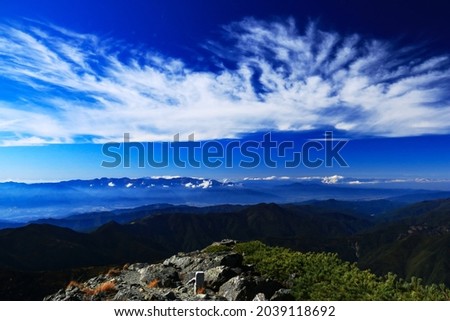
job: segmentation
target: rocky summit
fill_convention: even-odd
[[[150,301],[169,301],[180,300],[187,301],[220,300],[238,301],[253,300],[294,300],[289,290],[277,281],[262,277],[252,265],[244,264],[242,255],[232,250],[237,241],[225,240],[213,244],[204,250],[187,253],[179,253],[158,264],[137,263],[118,268],[112,269],[105,274],[92,278],[85,282],[70,282],[68,286],[43,299],[48,301],[87,300]],[[212,248],[219,249],[215,251],[207,251]]]

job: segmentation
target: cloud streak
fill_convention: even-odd
[[[266,22],[253,19],[246,19],[223,27],[224,38],[204,45],[213,55],[218,67],[215,71],[195,70],[182,61],[140,48],[134,48],[122,42],[93,35],[79,34],[57,26],[32,22],[0,25],[0,83],[9,88],[21,88],[8,95],[0,94],[0,146],[87,142],[98,143],[122,139],[124,132],[129,132],[133,140],[172,140],[176,132],[186,136],[194,132],[197,139],[216,139],[237,137],[246,133],[269,130],[306,130],[332,128],[347,131],[349,135],[367,135],[391,137],[450,133],[450,60],[448,56],[425,56],[417,54],[419,47],[399,48],[388,42],[363,38],[359,35],[344,36],[337,33],[322,31],[314,24],[309,24],[304,33],[298,30],[293,20],[281,22]]]

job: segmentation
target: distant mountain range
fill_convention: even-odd
[[[0,285],[0,299],[37,299],[61,287],[76,275],[98,274],[100,267],[133,262],[156,262],[180,251],[193,251],[219,240],[228,238],[243,241],[260,240],[269,245],[288,247],[299,251],[336,252],[343,259],[355,262],[362,268],[368,268],[380,275],[393,272],[404,278],[415,276],[423,278],[426,283],[450,283],[450,191],[443,191],[377,187],[370,184],[337,183],[341,178],[334,177],[318,180],[265,179],[234,182],[184,177],[155,177],[138,179],[114,178],[31,184],[9,182],[0,184]]]
[[[96,265],[103,265],[139,261],[154,261],[180,251],[189,251],[203,247],[215,240],[227,238],[238,239],[244,241],[258,239],[268,244],[284,246],[303,251],[330,251],[339,253],[345,259],[359,262],[360,266],[372,268],[376,272],[385,273],[392,271],[404,276],[414,275],[424,277],[426,281],[450,283],[450,275],[448,267],[450,263],[450,199],[423,202],[400,208],[387,201],[369,202],[316,201],[308,204],[289,204],[225,205],[199,208],[186,206],[161,205],[138,208],[133,210],[88,214],[78,217],[78,222],[72,218],[40,224],[31,224],[20,228],[0,230],[0,267],[15,270],[51,270]],[[93,228],[95,220],[99,223],[108,222],[88,233],[83,233],[47,223],[72,224]],[[369,214],[377,212],[376,216]]]
[[[76,232],[71,229],[48,224],[30,224],[24,227],[0,230],[0,267],[23,270],[44,270],[131,262],[136,261],[154,261],[180,251],[190,251],[206,246],[214,240],[229,238],[244,240],[260,239],[270,244],[288,245],[306,250],[315,249],[318,243],[325,244],[333,238],[353,235],[357,231],[370,226],[369,218],[322,208],[319,209],[309,205],[291,205],[260,204],[248,206],[238,206],[230,205],[201,208],[181,206],[165,206],[150,208],[142,208],[117,214],[116,220],[112,220],[89,233]],[[121,224],[116,222],[129,220],[133,217],[137,219]],[[105,216],[110,218],[113,212]]]
[[[450,191],[442,191],[378,187],[371,183],[365,185],[359,181],[351,180],[347,181],[340,177],[305,180],[277,179],[249,179],[237,182],[221,181],[210,179],[183,177],[155,177],[134,179],[130,178],[104,178],[89,180],[76,180],[53,183],[38,183],[30,184],[10,182],[0,183],[0,228],[21,226],[25,223],[42,219],[61,218],[83,213],[109,211],[163,203],[176,205],[207,206],[223,204],[238,204],[242,205],[257,204],[262,202],[287,203],[304,202],[312,199],[319,200],[335,199],[351,201],[363,201],[384,199],[404,204],[439,198],[450,197]]]
[[[359,254],[358,262],[361,267],[370,269],[377,273],[384,273],[393,272],[407,278],[414,276],[421,276],[428,282],[450,284],[450,198],[437,200],[420,202],[396,210],[392,213],[380,218],[380,223],[354,237],[354,241],[358,244]]]
[[[394,272],[405,279],[413,276],[422,277],[426,283],[450,283],[450,198],[405,205],[391,200],[356,201],[316,200],[293,204],[264,203],[253,205],[222,205],[199,207],[182,205],[158,204],[129,209],[87,213],[58,219],[41,219],[25,226],[0,230],[0,292],[0,299],[35,299],[67,284],[74,275],[89,275],[89,271],[99,271],[97,267],[136,262],[155,262],[181,251],[190,251],[204,247],[214,241],[229,238],[245,241],[260,240],[270,245],[283,246],[302,251],[335,252],[343,259],[356,262],[362,268],[369,268],[379,275]],[[34,296],[27,294],[27,288]]]

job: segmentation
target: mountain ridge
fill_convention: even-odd
[[[182,177],[124,178],[102,178],[90,180],[75,180],[59,182],[26,184],[22,183],[0,183],[0,227],[18,223],[22,224],[41,219],[57,219],[73,215],[91,212],[110,211],[159,204],[187,205],[199,207],[224,204],[245,205],[274,202],[279,204],[304,202],[314,199],[319,200],[338,199],[342,201],[366,201],[383,199],[402,204],[431,199],[438,197],[450,197],[450,191],[437,191],[394,188],[380,188],[372,186],[363,186],[346,183],[300,182],[293,180],[271,180],[230,182],[203,178]]]
[[[46,224],[31,224],[25,227],[0,230],[0,248],[4,254],[0,261],[0,266],[4,268],[37,270],[80,267],[88,265],[104,265],[129,262],[140,258],[151,262],[180,251],[189,251],[205,246],[218,238],[229,238],[243,240],[259,239],[271,245],[284,246],[303,251],[319,251],[336,252],[347,260],[358,262],[361,266],[373,268],[375,272],[386,273],[390,256],[382,255],[393,251],[401,258],[400,251],[407,254],[403,268],[395,268],[393,272],[406,276],[414,274],[427,278],[428,272],[422,274],[421,269],[405,268],[408,262],[420,261],[421,253],[432,252],[429,244],[439,244],[441,253],[445,253],[446,236],[450,230],[450,199],[430,202],[418,203],[396,211],[400,214],[412,208],[422,208],[421,215],[404,218],[400,215],[395,221],[384,221],[384,216],[376,217],[368,215],[377,203],[369,202],[366,215],[358,214],[353,211],[354,203],[333,201],[317,202],[310,204],[286,204],[264,203],[246,206],[226,205],[200,208],[183,206],[160,205],[125,211],[121,214],[130,215],[123,223],[116,222],[113,215],[108,222],[89,232],[79,232]],[[414,244],[417,253],[407,252],[404,246]],[[44,261],[37,253],[54,253]],[[449,282],[446,273],[440,274],[442,281]],[[443,270],[447,261],[443,260],[439,270]],[[74,264],[73,258],[77,258],[80,264]],[[359,204],[358,211],[364,206]],[[378,210],[383,211],[382,205]]]

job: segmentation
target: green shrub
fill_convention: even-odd
[[[423,285],[419,278],[412,278],[409,282],[398,278],[395,274],[390,273],[383,277],[379,277],[367,270],[361,270],[354,264],[341,260],[335,253],[302,253],[279,247],[269,247],[258,241],[235,244],[234,251],[243,254],[245,264],[254,264],[257,270],[263,275],[277,280],[292,288],[293,294],[297,300],[450,300],[450,290],[442,285]]]
[[[213,254],[216,253],[223,252],[227,252],[231,251],[231,248],[225,245],[219,244],[214,244],[207,247],[203,250],[204,252]]]

